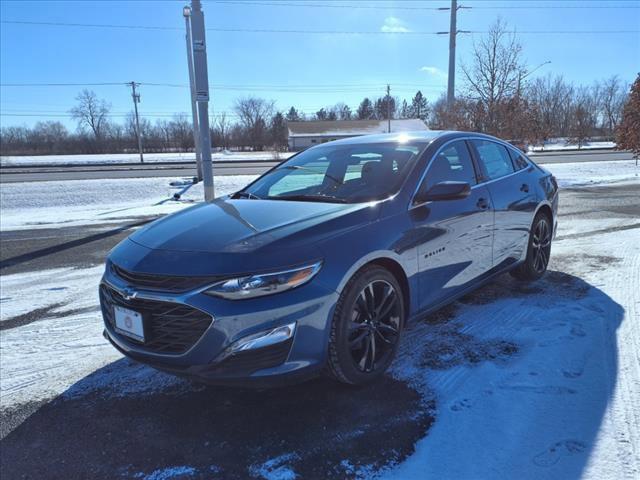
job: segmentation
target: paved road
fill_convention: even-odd
[[[196,174],[195,165],[191,162],[177,162],[173,163],[123,164],[102,164],[75,166],[44,166],[4,167],[0,168],[0,183],[73,180],[90,179],[192,176]],[[628,160],[632,159],[631,153],[606,150],[592,150],[580,152],[561,152],[537,154],[532,157],[537,163],[556,163]],[[243,174],[252,175],[261,174],[278,163],[277,161],[267,160],[252,161],[237,160],[233,161],[214,161],[214,171],[216,175],[239,175]]]

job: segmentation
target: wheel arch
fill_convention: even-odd
[[[553,225],[554,220],[553,211],[550,204],[548,202],[544,202],[540,204],[536,210],[534,215],[534,219],[539,213],[543,213],[547,215]],[[532,220],[532,225],[533,223],[533,218]]]
[[[379,266],[390,272],[397,280],[402,290],[403,302],[407,318],[411,313],[411,289],[408,275],[400,261],[387,255],[373,254],[362,259],[351,268],[344,277],[339,286],[338,291],[340,294],[349,281],[356,275],[367,267],[374,266]]]

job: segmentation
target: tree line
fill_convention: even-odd
[[[308,114],[293,106],[280,112],[272,101],[252,96],[235,100],[232,116],[222,112],[212,118],[210,132],[212,146],[223,149],[283,150],[287,148],[287,123],[301,121],[358,120],[421,119],[432,129],[451,129],[482,132],[523,143],[536,144],[552,138],[562,137],[581,145],[593,137],[613,139],[620,125],[628,95],[629,86],[616,75],[586,86],[572,84],[559,75],[532,77],[533,72],[523,59],[523,49],[516,35],[499,19],[484,37],[473,45],[470,57],[462,66],[462,85],[452,106],[448,105],[445,94],[431,104],[420,90],[408,100],[386,94],[376,98],[365,98],[354,108],[341,101]],[[76,98],[76,105],[68,112],[79,123],[76,132],[71,132],[59,121],[39,121],[31,128],[20,126],[3,127],[0,131],[0,153],[4,155],[42,154],[107,153],[132,152],[137,151],[137,134],[133,114],[129,114],[121,123],[113,121],[109,104],[91,91],[83,90]],[[183,114],[174,116],[171,120],[158,119],[154,124],[144,117],[140,118],[140,132],[146,152],[193,151],[194,143],[190,118]]]

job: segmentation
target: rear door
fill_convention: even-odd
[[[522,164],[514,161],[509,153],[509,149],[500,143],[489,140],[474,139],[469,142],[472,147],[472,151],[481,170],[482,179],[489,190],[495,212],[495,228],[493,238],[493,263],[495,267],[501,268],[517,261],[525,254],[533,213],[536,207],[534,184],[530,184],[531,180],[527,174],[526,162]]]
[[[465,140],[460,140],[445,145],[430,162],[418,191],[427,190],[437,183],[444,181],[462,181],[470,183],[472,187],[470,196],[462,199],[427,202],[419,205],[412,205],[410,214],[418,240],[418,282],[420,311],[429,308],[466,288],[469,284],[491,268],[492,264],[492,247],[493,213],[489,191],[484,185],[478,185],[478,177]]]

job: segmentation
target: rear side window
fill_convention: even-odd
[[[437,154],[430,164],[427,174],[425,189],[428,190],[435,184],[446,181],[455,181],[466,182],[474,186],[477,182],[474,167],[467,147],[464,141],[458,141],[449,145]]]
[[[499,144],[491,141],[479,140],[472,140],[473,144],[478,152],[480,162],[483,167],[485,172],[489,179],[496,179],[514,172],[514,167],[506,148]]]
[[[523,154],[520,153],[515,150],[509,148],[509,152],[513,161],[516,170],[520,170],[524,169],[528,167],[528,163]]]

